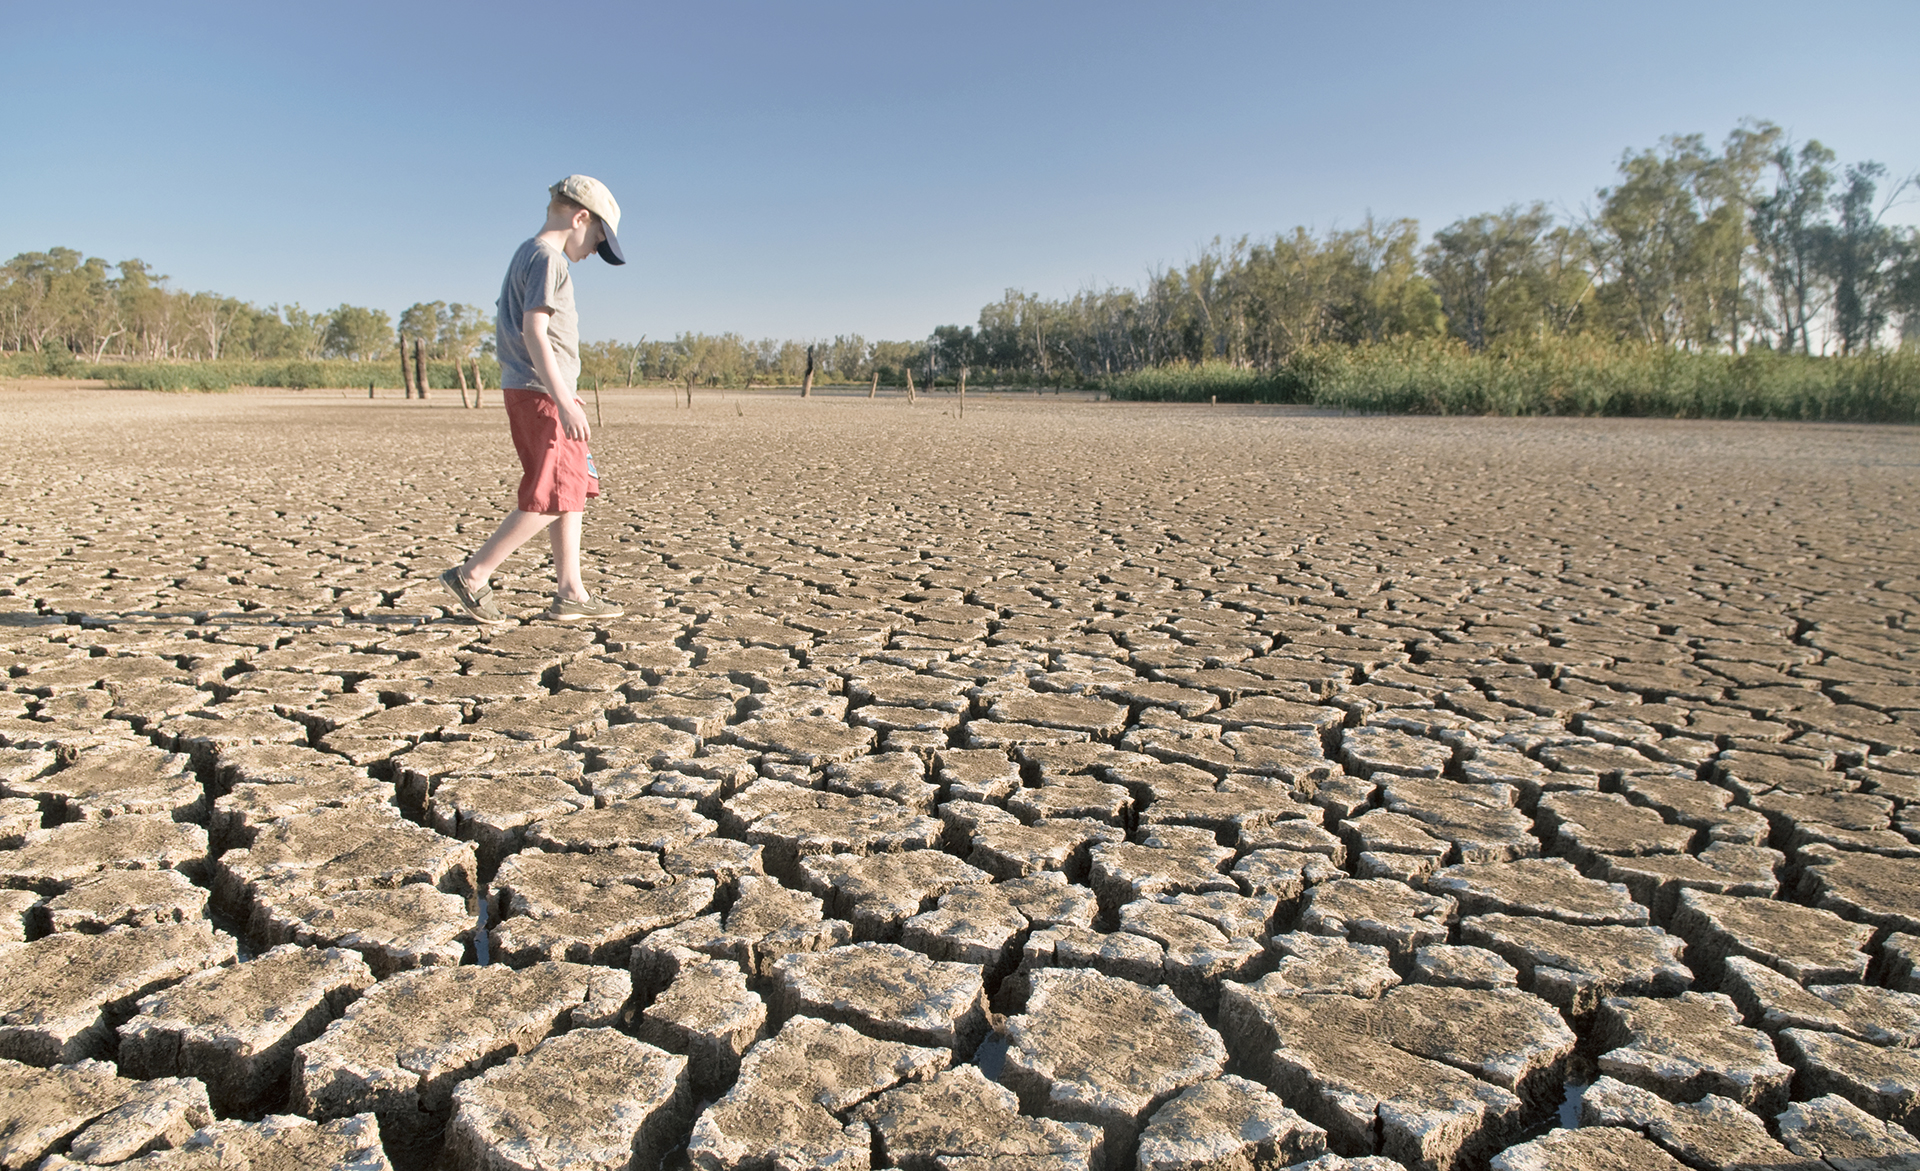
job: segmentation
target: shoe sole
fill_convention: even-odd
[[[582,621],[592,619],[610,619],[624,616],[625,610],[622,609],[603,614],[559,613],[549,610],[543,616],[551,620],[565,622]]]

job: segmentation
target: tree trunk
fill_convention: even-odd
[[[907,368],[905,371],[907,381],[908,401],[911,406],[915,401],[915,389],[911,369]]]
[[[806,349],[806,363],[801,394],[802,398],[810,398],[814,378],[815,366],[815,346],[809,345]]]
[[[600,386],[600,378],[595,375],[594,382],[595,420],[595,426],[599,427],[603,425],[601,413]]]
[[[958,383],[958,412],[960,417],[964,417],[964,401],[968,368],[962,365]]]
[[[401,335],[399,341],[399,352],[401,379],[401,387],[403,391],[403,399],[412,399],[412,386],[406,352],[407,340],[405,335]]]
[[[872,381],[870,386],[869,399],[874,399],[877,393],[878,372],[876,368],[872,375]]]
[[[636,343],[632,348],[626,374],[626,387],[631,389],[636,369],[640,345]]]
[[[413,341],[413,352],[415,383],[418,399],[425,401],[428,397],[428,390],[426,370],[424,362],[421,340],[417,336]]]
[[[477,357],[473,361],[473,376],[474,396],[473,407],[478,410],[481,406],[481,391],[483,387],[482,369]]]
[[[456,356],[454,364],[463,409],[469,409],[467,381],[463,362]]]

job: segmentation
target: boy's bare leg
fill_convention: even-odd
[[[461,565],[461,575],[470,589],[477,589],[486,585],[492,573],[520,546],[564,515],[574,515],[575,577],[577,581],[578,514],[551,514],[530,513],[515,509],[507,515],[490,538]]]
[[[559,600],[585,601],[589,597],[582,580],[579,561],[583,516],[581,512],[561,513],[549,530],[556,581],[555,598]]]

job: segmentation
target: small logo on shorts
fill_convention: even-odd
[[[589,452],[586,456],[586,469],[589,476],[597,481],[598,475],[592,456]]]

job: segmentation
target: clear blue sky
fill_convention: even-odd
[[[395,312],[422,299],[491,304],[512,248],[538,228],[547,184],[574,170],[606,180],[623,205],[627,268],[576,265],[585,337],[663,338],[685,329],[783,337],[918,338],[942,322],[968,323],[1007,286],[1059,297],[1089,283],[1137,283],[1151,266],[1182,262],[1213,236],[1351,225],[1365,215],[1417,217],[1428,232],[1458,217],[1538,198],[1575,213],[1610,179],[1619,154],[1678,131],[1718,140],[1743,116],[1760,117],[1901,174],[1920,167],[1920,124],[1913,95],[1920,3],[1869,2],[1343,3],[1094,2],[534,4],[0,3],[0,107],[9,111],[0,164],[0,257],[61,244],[114,260],[140,256],[184,288],[323,309],[347,301]]]

